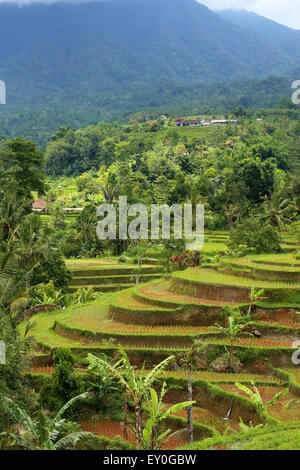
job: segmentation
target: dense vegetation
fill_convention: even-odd
[[[262,111],[250,118],[244,118],[248,111],[237,107],[232,116],[240,116],[240,125],[232,126],[186,129],[176,128],[172,119],[161,119],[154,121],[147,121],[143,113],[132,115],[128,125],[102,123],[77,131],[71,128],[60,128],[52,138],[46,149],[46,170],[51,177],[72,177],[73,195],[65,200],[55,201],[55,191],[49,191],[48,200],[54,211],[66,205],[86,206],[76,224],[83,224],[88,220],[96,226],[97,221],[89,212],[101,201],[111,202],[126,194],[129,204],[140,202],[148,204],[155,203],[201,202],[205,204],[206,214],[206,228],[212,230],[225,229],[241,223],[232,239],[232,244],[244,241],[250,249],[280,251],[279,240],[276,229],[289,220],[296,220],[298,212],[298,188],[299,122],[287,116],[297,116],[296,110],[291,114],[286,110]],[[62,249],[67,257],[79,250],[79,238],[77,248],[65,245]],[[100,250],[99,243],[90,235],[89,240],[89,249]],[[63,246],[64,235],[60,233],[58,238]],[[254,216],[250,221],[244,219],[250,213]],[[257,116],[263,116],[262,121],[257,121]],[[73,230],[80,230],[76,225]],[[111,247],[114,254],[115,248]]]
[[[0,449],[60,450],[64,449],[147,450],[186,448],[196,450],[300,449],[300,426],[299,321],[300,297],[300,109],[291,102],[291,82],[298,78],[300,33],[250,13],[229,11],[216,14],[193,0],[108,0],[86,3],[19,6],[0,4],[0,78],[6,81],[8,105],[0,107]],[[169,240],[97,239],[97,207],[103,203],[113,204],[118,214],[118,197],[126,195],[128,204],[203,204],[205,208],[205,244],[200,251],[189,251],[184,240]],[[228,124],[177,128],[176,117],[205,120],[226,119]]]
[[[299,440],[290,438],[291,421],[300,419],[298,374],[288,359],[293,352],[291,342],[299,337],[296,310],[300,306],[299,243],[299,174],[300,134],[298,109],[286,107],[255,111],[239,106],[225,117],[239,119],[239,125],[231,125],[189,128],[176,128],[172,117],[149,120],[144,112],[134,113],[126,124],[104,122],[75,131],[71,126],[60,126],[42,153],[33,142],[19,138],[2,141],[0,151],[0,337],[7,345],[6,365],[0,364],[0,444],[2,448],[57,449],[69,448],[112,449],[136,448],[145,449],[174,448],[198,440],[194,448],[228,448],[232,446],[261,447],[261,432],[266,431],[269,447],[276,448],[274,433],[285,423],[280,434],[295,447]],[[96,206],[103,202],[116,204],[120,195],[126,195],[129,203],[204,203],[206,211],[206,243],[201,253],[186,253],[182,241],[98,240],[96,236]],[[46,201],[46,213],[33,213],[32,202],[39,197]],[[229,432],[221,418],[233,404]],[[68,216],[64,211],[73,207],[82,211]],[[283,370],[277,370],[279,357]]]

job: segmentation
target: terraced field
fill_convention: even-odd
[[[297,420],[300,428],[300,374],[296,366],[292,364],[293,342],[299,340],[300,282],[297,277],[300,261],[291,255],[285,254],[269,257],[252,257],[237,259],[224,258],[220,264],[212,269],[192,268],[185,271],[175,272],[168,278],[158,278],[157,265],[148,265],[146,269],[154,270],[147,275],[155,277],[150,281],[118,292],[106,293],[97,302],[47,314],[33,316],[34,326],[31,332],[37,340],[31,375],[52,374],[52,356],[57,346],[69,346],[77,358],[77,373],[85,373],[87,352],[98,354],[103,352],[117,359],[119,344],[123,345],[133,364],[140,369],[144,363],[149,370],[167,356],[174,353],[175,359],[161,377],[170,386],[165,405],[185,400],[187,393],[187,372],[182,368],[181,359],[184,352],[189,351],[195,339],[199,340],[204,348],[192,376],[195,405],[193,419],[198,440],[213,437],[209,442],[210,448],[228,448],[232,445],[241,446],[241,441],[234,441],[232,431],[239,431],[240,417],[245,424],[280,425],[289,432],[291,422]],[[215,323],[226,325],[228,315],[233,309],[251,313],[253,324],[247,332],[253,336],[246,336],[244,331],[235,342],[235,358],[241,366],[237,373],[218,372],[217,360],[228,352],[229,343],[216,327]],[[101,279],[104,271],[109,272],[109,276],[122,276],[111,272],[132,269],[127,265],[120,268],[115,259],[101,261],[93,260],[83,267],[81,261],[73,261],[69,263],[75,278]],[[248,396],[236,387],[236,381],[251,387],[252,381],[257,385],[264,403],[286,387],[290,390],[264,414],[255,407]],[[178,414],[169,425],[175,429],[186,426],[186,416],[184,411]],[[106,435],[106,429],[121,429],[118,423],[107,425],[96,423],[97,432]],[[223,434],[229,427],[229,441],[214,438],[214,429]],[[255,288],[265,290],[262,299],[250,298]],[[275,272],[280,272],[284,278],[271,280]],[[26,324],[20,324],[20,334],[24,333]],[[292,275],[291,279],[286,279],[285,274]],[[181,446],[183,441],[171,444]],[[229,266],[230,272],[225,271]]]
[[[248,430],[244,432],[235,434],[216,437],[204,440],[201,442],[196,442],[192,445],[181,447],[181,450],[266,450],[299,450],[300,446],[300,423],[270,425],[265,428]]]
[[[97,292],[111,292],[126,288],[136,283],[136,279],[138,272],[138,267],[134,264],[122,264],[118,262],[118,258],[90,259],[67,260],[66,263],[73,276],[69,286],[69,292],[73,292],[82,287],[86,288],[91,287]],[[159,278],[162,268],[158,265],[156,260],[152,259],[154,264],[148,264],[143,266],[139,275],[139,282],[145,282]]]
[[[256,280],[252,278],[226,274],[222,272],[209,269],[201,269],[191,268],[185,271],[175,273],[174,278],[204,284],[228,286],[236,286],[241,287],[274,289],[278,288],[283,289],[300,289],[300,282],[296,281],[286,282],[288,281],[271,281],[260,279]]]
[[[194,304],[199,305],[203,304],[212,305],[235,305],[235,301],[227,302],[214,300],[212,301],[208,299],[202,298],[196,298],[191,295],[187,295],[183,293],[178,293],[170,291],[170,287],[171,283],[170,280],[160,281],[160,282],[151,284],[138,289],[136,293],[140,300],[150,300],[157,301],[161,303],[166,303],[176,305]]]
[[[299,260],[286,257],[280,257],[280,261],[275,261],[270,258],[256,256],[251,258],[230,259],[223,259],[224,270],[228,272],[247,276],[254,279],[261,280],[293,282],[300,282],[300,265]]]

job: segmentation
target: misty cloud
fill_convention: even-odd
[[[254,12],[295,29],[300,29],[300,19],[299,0],[196,0],[213,10],[222,10],[231,8],[234,9],[243,9]],[[0,3],[18,3],[21,5],[27,5],[31,3],[48,3],[46,4],[54,3],[61,0],[0,0]],[[62,0],[64,1],[70,3],[81,3],[89,1],[106,1],[104,0]]]
[[[300,29],[300,19],[299,0],[196,0],[204,4],[210,9],[219,10],[231,8],[234,9],[245,9],[266,17],[295,29]]]

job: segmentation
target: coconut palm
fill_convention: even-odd
[[[232,229],[235,221],[239,219],[240,215],[240,209],[238,206],[238,205],[233,204],[229,204],[223,207],[225,215],[228,221],[229,228]]]
[[[24,206],[26,205],[25,201],[20,201],[14,192],[6,192],[1,196],[0,213],[0,240],[8,240],[14,231],[18,224],[21,218],[24,214]]]
[[[25,280],[26,290],[28,290],[30,286],[30,276],[34,269],[40,264],[36,262],[38,254],[44,252],[47,247],[42,229],[41,218],[35,214],[30,214],[24,218],[23,222],[16,230],[16,231],[13,243],[13,248],[14,254],[18,260],[25,274]]]
[[[289,199],[284,197],[283,196],[281,191],[277,190],[272,195],[270,199],[265,198],[258,213],[258,219],[262,221],[266,225],[270,225],[280,230],[290,223],[294,215],[294,207]]]
[[[10,415],[14,418],[17,423],[17,433],[10,432],[2,433],[2,439],[6,438],[6,446],[11,447],[21,447],[30,450],[59,450],[75,448],[78,443],[94,437],[93,433],[74,430],[68,433],[65,429],[68,422],[61,417],[71,406],[87,397],[89,393],[84,393],[73,398],[65,404],[53,418],[47,418],[40,409],[33,419],[27,412],[16,404],[10,399],[6,397],[2,397],[1,401],[6,408]]]
[[[88,204],[82,212],[77,219],[76,224],[76,232],[75,239],[81,239],[83,243],[85,252],[85,256],[88,258],[91,241],[94,241],[96,238],[96,228],[98,220],[96,214],[96,207],[92,204]]]
[[[104,185],[102,182],[99,184],[105,200],[107,204],[112,204],[120,188],[118,184],[113,185],[108,182],[107,181]]]

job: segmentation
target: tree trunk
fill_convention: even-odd
[[[128,417],[128,412],[127,397],[125,392],[124,397],[123,411],[124,413],[124,439],[127,440],[128,438],[128,425],[127,421]]]
[[[193,431],[192,412],[192,405],[191,405],[187,407],[187,411],[188,431],[188,444],[192,444],[193,442]],[[188,373],[188,401],[192,401],[193,399],[192,380],[192,375],[191,366],[189,366]]]
[[[234,347],[231,343],[230,347],[229,360],[229,369],[232,371],[234,368],[234,354],[233,356],[234,351]]]
[[[141,270],[142,261],[141,256],[138,256],[138,269],[136,277],[136,285],[140,284],[139,283],[139,281]]]
[[[86,253],[85,255],[87,259],[88,257],[88,234],[86,231],[84,235],[85,241],[85,249]]]
[[[30,286],[29,277],[29,263],[30,263],[27,259],[25,262],[25,282],[26,290],[28,290]]]
[[[140,406],[138,403],[135,407],[136,425],[136,443],[137,449],[140,449],[142,441],[142,432],[141,415]]]
[[[152,428],[151,441],[151,448],[147,450],[160,450],[156,448],[157,446],[157,431],[155,427]]]

